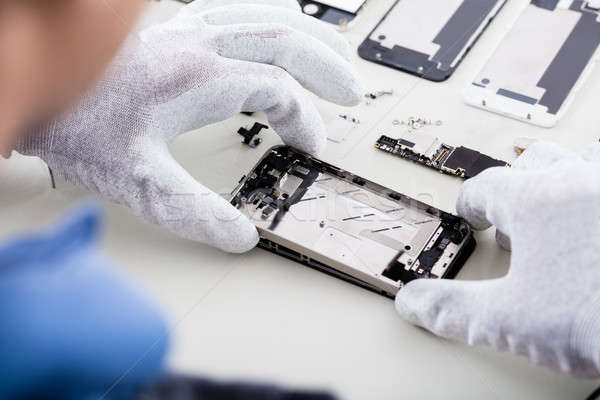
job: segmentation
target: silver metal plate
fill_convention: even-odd
[[[350,13],[356,14],[362,6],[367,0],[318,0],[315,2],[337,8],[341,10],[346,11]]]
[[[458,218],[415,200],[287,147],[281,146],[269,150],[233,193],[232,203],[255,224],[260,234],[262,246],[276,253],[303,263],[339,275],[391,297],[409,280],[424,278],[441,278],[457,270],[452,268],[463,246],[472,241],[469,226]],[[461,262],[456,263],[460,269]]]

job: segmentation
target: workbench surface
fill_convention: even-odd
[[[524,358],[440,339],[402,321],[395,311],[393,301],[259,249],[243,255],[231,255],[179,238],[163,229],[138,220],[126,208],[98,199],[107,214],[102,246],[120,268],[142,284],[166,315],[172,327],[172,345],[169,362],[174,370],[224,379],[251,379],[300,386],[328,388],[346,399],[452,398],[469,399],[584,399],[600,382],[578,381],[532,365]],[[464,105],[460,92],[474,79],[528,1],[510,0],[449,80],[438,84],[362,60],[356,54],[353,60],[369,91],[394,89],[394,96],[385,96],[346,112],[360,119],[360,125],[341,143],[330,142],[322,159],[452,213],[462,181],[376,150],[373,145],[379,135],[400,136],[404,128],[391,122],[415,116],[443,122],[423,129],[452,145],[463,145],[510,162],[516,157],[511,144],[517,136],[551,140],[574,150],[582,150],[600,137],[600,70],[595,69],[562,120],[552,129],[541,128]],[[261,135],[265,140],[256,150],[243,145],[236,130],[254,119],[242,115],[182,136],[172,144],[172,153],[198,180],[219,193],[229,193],[269,147],[280,142],[271,129]],[[14,157],[1,165],[4,176],[0,194],[0,239],[33,229],[60,216],[83,199],[94,196],[59,179],[56,190],[49,189],[47,169],[38,159]],[[478,248],[459,274],[458,279],[485,279],[505,275],[511,255],[496,246],[493,229],[477,234]],[[344,34],[355,49],[395,0],[371,0],[355,26]],[[168,19],[182,6],[176,1],[152,2],[139,28]],[[328,125],[337,115],[339,108],[317,101]]]

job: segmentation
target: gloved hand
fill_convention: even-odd
[[[0,399],[28,398],[61,399],[80,399],[108,394],[107,399],[115,399],[132,394],[139,384],[146,384],[161,374],[167,345],[166,325],[156,308],[100,255],[96,244],[99,224],[97,212],[93,209],[85,209],[57,228],[0,246],[0,314],[3,318],[0,333]]]
[[[232,206],[192,178],[172,157],[168,150],[168,143],[179,134],[226,119],[242,111],[265,111],[271,125],[286,143],[308,152],[318,152],[325,147],[326,130],[304,87],[327,100],[344,105],[358,105],[362,92],[358,78],[347,60],[350,54],[349,46],[339,34],[316,19],[301,14],[296,0],[196,0],[172,20],[142,32],[138,42],[130,40],[100,82],[79,104],[60,119],[23,139],[17,146],[19,153],[40,156],[56,174],[131,208],[135,214],[163,226],[184,237],[206,243],[231,252],[243,252],[253,247],[258,241],[258,235],[253,225]]]
[[[491,345],[494,349],[527,356],[533,362],[576,377],[595,378],[600,377],[600,144],[580,156],[552,144],[539,142],[527,149],[511,168],[495,168],[487,170],[464,184],[457,203],[458,213],[467,219],[475,229],[485,229],[495,224],[500,244],[512,248],[510,271],[505,277],[486,281],[416,280],[405,286],[396,296],[396,308],[402,317],[441,336],[470,343]]]

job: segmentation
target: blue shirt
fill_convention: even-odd
[[[97,245],[100,221],[96,207],[84,207],[60,224],[44,232],[18,239],[0,247],[0,315],[3,319],[0,325],[0,399],[75,399],[140,400],[144,399],[215,400],[241,399],[250,400],[336,400],[327,392],[288,390],[271,385],[215,382],[204,378],[171,375],[163,371],[163,361],[167,347],[167,327],[155,307],[130,281],[112,267],[110,261],[100,254]]]
[[[163,359],[167,348],[167,327],[161,315],[148,299],[98,251],[97,240],[100,226],[98,210],[89,206],[81,209],[58,226],[37,234],[18,239],[0,247],[0,315],[3,319],[0,328],[0,398],[103,398],[112,399],[129,397],[128,393],[135,385],[150,381],[162,372]]]

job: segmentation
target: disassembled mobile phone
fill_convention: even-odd
[[[354,21],[367,0],[298,0],[303,12],[306,14],[337,26],[339,29],[347,29]]]
[[[581,85],[596,61],[600,39],[600,1],[562,0],[532,0],[480,73],[464,93],[465,100],[468,104],[541,126],[548,127],[554,126],[564,113],[574,94]]]
[[[414,134],[407,134],[402,138],[396,139],[383,135],[375,142],[375,147],[381,150],[431,168],[443,173],[466,179],[472,178],[486,169],[494,167],[510,167],[507,162],[495,159],[489,156],[463,146],[456,147],[443,143],[439,138],[422,133]]]
[[[507,0],[398,0],[359,47],[359,55],[365,59],[423,77],[433,81],[442,81],[449,78],[467,53],[502,7]]]
[[[476,246],[470,227],[464,220],[286,146],[278,146],[269,150],[234,190],[231,202],[256,225],[261,238],[259,246],[270,251],[392,298],[405,283],[415,279],[453,278]]]

